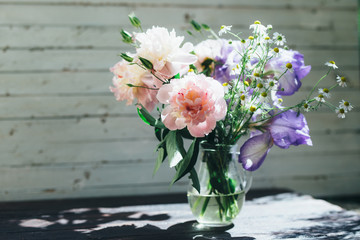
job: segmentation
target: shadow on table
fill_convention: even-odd
[[[106,212],[96,208],[91,209],[77,209],[78,212],[70,211],[64,211],[57,215],[48,215],[32,216],[28,218],[20,220],[4,222],[0,223],[6,230],[0,232],[0,239],[24,239],[31,240],[50,239],[54,240],[59,239],[125,239],[129,240],[134,239],[148,240],[163,239],[193,239],[197,240],[208,239],[215,239],[252,240],[255,238],[249,237],[232,237],[226,230],[230,229],[233,225],[225,229],[213,229],[199,228],[195,221],[190,221],[177,224],[171,226],[166,229],[161,228],[171,217],[167,214],[160,214],[150,215],[139,212]]]
[[[101,239],[102,236],[107,236],[112,238],[117,237],[126,236],[126,239],[143,239],[147,240],[164,239],[170,239],[175,240],[179,239],[209,240],[221,239],[226,240],[253,240],[256,238],[243,236],[244,237],[233,237],[227,232],[223,230],[198,229],[196,226],[198,224],[194,221],[187,221],[189,222],[180,223],[172,226],[165,230],[150,224],[148,224],[142,227],[138,227],[135,225],[129,225],[125,226],[108,228],[94,232],[89,235],[89,238]]]
[[[330,212],[327,214],[320,217],[314,218],[304,219],[304,220],[318,223],[315,226],[295,229],[291,230],[290,228],[287,232],[277,233],[273,233],[277,239],[294,239],[300,236],[307,237],[313,239],[324,239],[328,240],[349,239],[360,239],[360,219],[359,215],[354,213],[340,211],[342,212]]]

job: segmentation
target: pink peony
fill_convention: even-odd
[[[193,45],[187,42],[181,48],[180,46],[185,37],[176,36],[174,29],[170,33],[166,28],[158,27],[154,27],[149,29],[144,33],[139,33],[135,35],[136,40],[141,44],[137,50],[137,56],[144,58],[150,61],[153,65],[154,70],[162,75],[162,77],[168,78],[172,77],[178,73],[186,73],[189,68],[189,65],[194,63],[198,57],[190,53],[193,49]]]
[[[224,91],[222,85],[217,81],[212,78],[201,75],[190,74],[181,79],[173,79],[170,84],[166,84],[161,87],[158,92],[157,97],[160,103],[169,104],[162,112],[161,115],[162,120],[166,127],[171,130],[182,129],[187,127],[191,135],[195,137],[203,137],[211,132],[216,127],[216,122],[224,118],[227,110],[227,105],[224,99]]]
[[[152,111],[158,101],[157,101],[156,97],[157,91],[147,88],[153,88],[154,78],[145,70],[136,65],[131,65],[127,62],[123,60],[124,61],[119,62],[109,70],[114,74],[113,81],[114,86],[110,86],[110,91],[113,92],[117,101],[122,101],[126,100],[128,105],[132,104],[135,98],[137,98],[138,102],[144,106],[148,111]],[[140,87],[130,87],[126,84],[131,84],[135,86],[142,86]]]

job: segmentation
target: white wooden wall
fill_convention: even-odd
[[[0,0],[0,201],[99,196],[109,196],[177,192],[184,192],[187,186],[186,180],[169,187],[173,172],[164,165],[156,176],[152,177],[155,155],[153,151],[156,144],[152,131],[138,119],[134,107],[125,107],[123,103],[117,103],[108,89],[112,76],[107,69],[120,59],[117,54],[127,50],[121,39],[119,32],[121,28],[131,29],[126,15],[133,10],[146,26],[157,25],[174,28],[183,34],[189,19],[208,24],[217,29],[221,24],[230,25],[248,34],[248,25],[257,20],[273,25],[275,30],[285,34],[290,46],[304,53],[306,64],[312,64],[313,71],[303,82],[303,89],[298,99],[304,96],[318,78],[327,70],[323,65],[326,61],[335,60],[340,69],[339,73],[346,75],[350,81],[350,87],[333,92],[333,99],[346,98],[357,108],[343,120],[338,119],[335,114],[324,110],[306,115],[310,126],[314,147],[294,147],[289,150],[272,149],[262,168],[254,174],[253,188],[284,187],[319,196],[360,194],[360,103],[359,58],[357,32],[357,0],[272,0],[230,0],[226,1],[188,0],[177,1],[165,0],[102,1],[98,0]],[[335,74],[331,74],[327,86],[334,82]]]

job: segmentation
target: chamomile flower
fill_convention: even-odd
[[[304,110],[305,112],[309,112],[311,108],[310,107],[309,103],[306,101],[303,105]]]
[[[340,118],[345,118],[345,111],[346,113],[345,109],[338,107],[340,108],[336,108],[335,111],[338,115],[336,115]]]
[[[337,74],[336,80],[339,86],[343,87],[347,87],[347,86],[346,79],[347,81],[346,77],[341,77],[338,75]]]
[[[266,91],[264,91],[260,93],[259,98],[259,102],[268,102],[269,101],[269,97],[270,97]]]
[[[320,94],[316,97],[315,98],[317,101],[322,103],[325,102],[324,95],[322,94]]]
[[[241,71],[240,70],[240,66],[241,65],[237,64],[231,68],[230,75],[234,76],[238,76],[239,75]]]
[[[325,88],[321,88],[319,89],[318,90],[319,94],[321,94],[325,97],[330,98],[330,93],[329,89]]]
[[[262,25],[260,21],[255,21],[253,25],[252,23],[249,28],[249,29],[253,29],[253,33],[259,33],[261,35],[266,32],[267,28],[263,25]]]
[[[273,26],[271,25],[267,25],[267,30],[269,31],[273,29]]]
[[[277,32],[276,31],[273,35],[273,40],[276,45],[278,45],[282,46],[286,43],[286,39],[284,35]]]
[[[278,83],[273,79],[267,79],[267,81],[265,83],[266,88],[269,90],[277,90],[278,86]]]
[[[226,33],[231,30],[232,26],[233,25],[228,26],[222,25],[220,28],[220,30],[218,34],[220,35],[218,36],[220,36],[225,33]]]
[[[334,68],[332,69],[337,69],[338,68],[335,63],[334,61],[328,61],[330,62],[326,62],[325,65]]]
[[[343,108],[345,111],[346,112],[351,111],[353,108],[353,106],[348,102],[344,100],[340,101],[342,102],[339,102],[340,106],[339,104],[339,108]]]

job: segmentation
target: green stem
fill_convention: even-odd
[[[331,69],[330,67],[328,71],[324,76],[323,76],[319,79],[312,89],[308,95],[306,99],[308,100],[316,88],[323,79],[330,73]]]

